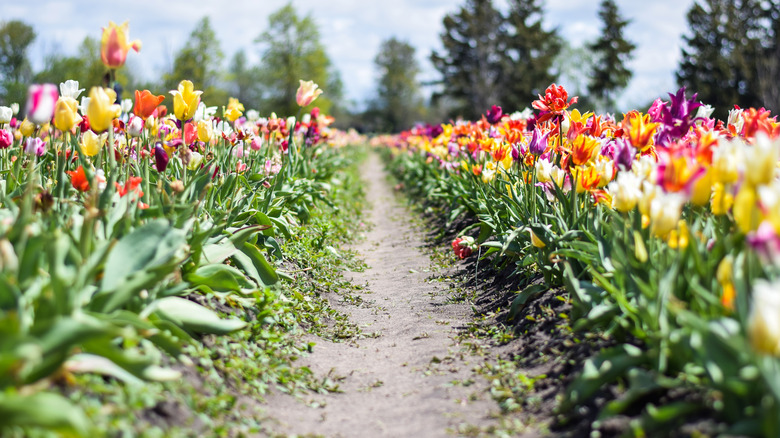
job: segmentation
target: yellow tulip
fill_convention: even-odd
[[[20,128],[19,129],[22,135],[26,137],[28,137],[32,135],[35,130],[35,125],[27,119],[25,118],[21,124]]]
[[[88,130],[82,134],[82,139],[81,143],[82,149],[85,155],[90,156],[94,156],[98,154],[101,148],[105,142],[105,136],[100,136],[96,134],[90,130]]]
[[[235,122],[238,118],[242,116],[244,110],[244,106],[235,98],[230,97],[227,108],[224,112],[224,116],[231,122]]]
[[[763,132],[759,132],[756,136],[756,141],[754,145],[749,148],[747,153],[750,158],[743,160],[746,167],[745,174],[747,181],[755,186],[770,183],[774,178],[777,170],[778,156],[778,142],[771,140]]]
[[[80,122],[81,118],[78,114],[78,103],[75,99],[68,97],[60,97],[55,106],[54,124],[61,132],[68,132]]]
[[[762,216],[757,204],[758,197],[755,188],[748,184],[744,184],[738,193],[734,200],[733,213],[735,221],[743,233],[747,233],[756,230],[762,220]]]
[[[713,171],[708,168],[704,175],[699,178],[692,186],[691,201],[694,205],[703,206],[710,200],[712,189],[712,179]]]
[[[719,182],[712,185],[712,198],[711,209],[713,214],[718,215],[723,215],[728,213],[734,202],[733,195],[727,191],[725,185]]]
[[[121,107],[114,103],[116,99],[116,94],[113,89],[98,87],[91,87],[89,94],[89,103],[87,107],[87,114],[92,130],[99,133],[105,131],[113,126],[113,120],[121,114]]]
[[[191,119],[197,111],[200,101],[200,97],[203,92],[199,90],[195,90],[192,82],[188,80],[184,80],[180,82],[177,90],[170,91],[174,98],[174,114],[179,121],[184,121]]]
[[[203,120],[202,120],[197,123],[198,140],[207,144],[211,139],[213,135],[213,128],[211,123]]]

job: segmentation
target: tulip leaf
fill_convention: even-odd
[[[185,280],[195,286],[205,285],[213,290],[224,291],[232,291],[236,292],[240,291],[242,287],[253,287],[246,279],[243,273],[234,267],[222,264],[213,264],[198,268],[195,272],[185,276]]]
[[[245,328],[247,323],[235,318],[221,319],[217,313],[198,304],[180,297],[166,297],[157,302],[157,313],[163,318],[171,321],[192,332],[216,334],[220,335],[225,334]]]
[[[0,393],[0,427],[34,427],[72,433],[83,436],[88,436],[89,423],[84,413],[65,398],[57,394],[44,392],[41,392],[25,396],[16,394]]]
[[[166,219],[157,219],[149,222],[137,228],[119,240],[116,245],[111,251],[106,261],[103,278],[101,284],[101,290],[115,290],[130,277],[141,271],[166,263],[175,257],[177,253],[183,249],[186,243],[186,233],[182,230],[171,227]]]

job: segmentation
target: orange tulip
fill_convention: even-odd
[[[90,187],[84,170],[82,166],[80,166],[74,171],[65,171],[71,178],[71,182],[74,188],[82,192],[88,191]]]
[[[145,120],[153,114],[158,105],[160,105],[166,96],[162,95],[156,96],[148,90],[139,91],[135,90],[135,104],[133,112],[137,116]]]

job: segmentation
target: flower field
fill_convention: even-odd
[[[173,92],[172,112],[160,105],[165,97],[146,90],[134,91],[135,99],[118,100],[113,88],[93,87],[86,94],[76,81],[31,86],[26,107],[0,107],[0,407],[0,431],[26,436],[33,431],[49,430],[67,435],[92,436],[91,419],[59,389],[76,385],[78,374],[98,374],[132,387],[146,381],[175,381],[182,378],[181,365],[190,362],[184,350],[201,343],[204,335],[224,335],[244,330],[258,337],[283,319],[282,309],[298,300],[282,297],[277,281],[293,278],[278,267],[283,257],[282,243],[310,219],[317,204],[330,203],[331,181],[345,162],[343,147],[361,140],[328,127],[333,120],[315,108],[296,118],[261,117],[234,98],[222,109],[206,106],[190,81],[184,80]],[[126,42],[127,26],[112,25],[104,30],[102,61],[112,70],[123,64],[128,51],[141,45]],[[296,97],[302,111],[323,92],[313,83],[302,81]],[[220,316],[216,309],[233,309],[234,316]]]
[[[546,290],[558,288],[560,297],[572,305],[567,319],[576,333],[597,334],[611,344],[584,359],[558,408],[563,415],[573,415],[609,385],[617,385],[616,396],[601,405],[593,427],[617,415],[634,415],[630,428],[639,436],[665,436],[682,422],[707,417],[723,423],[720,434],[780,437],[780,184],[777,173],[780,156],[780,125],[767,109],[732,109],[727,120],[711,119],[712,109],[682,89],[665,100],[657,99],[646,112],[634,111],[621,115],[581,113],[564,88],[553,84],[525,111],[506,115],[500,107],[493,107],[479,120],[417,127],[398,136],[374,139],[391,152],[390,166],[408,191],[442,210],[448,225],[465,216],[473,223],[457,233],[451,247],[459,258],[479,257],[478,269],[510,269],[518,287],[509,305],[509,318],[523,318],[523,310]],[[667,403],[658,404],[662,394],[674,394]]]

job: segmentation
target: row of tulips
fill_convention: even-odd
[[[201,334],[225,334],[247,327],[246,320],[221,317],[206,304],[209,296],[243,308],[250,321],[263,311],[256,304],[276,295],[273,285],[286,275],[274,266],[281,255],[279,240],[290,236],[294,224],[306,221],[315,199],[327,200],[330,179],[340,162],[339,145],[356,140],[328,128],[332,120],[315,109],[299,118],[261,117],[233,98],[222,110],[204,105],[192,83],[184,80],[173,94],[173,111],[159,105],[164,97],[137,90],[134,100],[117,101],[113,89],[94,87],[79,101],[82,90],[75,81],[31,87],[25,111],[14,105],[0,108],[0,415],[0,430],[25,434],[26,428],[43,427],[88,436],[90,427],[82,411],[49,387],[67,380],[73,372],[95,372],[128,382],[177,379],[181,373],[163,365],[181,358],[185,346],[199,340]],[[314,83],[301,81],[297,103],[307,107],[321,92]]]
[[[391,148],[394,168],[406,187],[449,209],[451,221],[465,213],[477,219],[477,224],[462,231],[452,245],[459,258],[477,255],[503,266],[515,264],[521,287],[511,309],[515,314],[546,288],[562,286],[573,306],[572,324],[575,329],[603,332],[618,344],[585,361],[581,375],[570,386],[561,408],[570,410],[587,402],[605,385],[621,381],[622,395],[605,406],[593,426],[595,430],[606,417],[631,412],[643,412],[634,429],[651,435],[695,416],[710,416],[724,423],[722,432],[754,436],[780,437],[780,180],[777,173],[780,156],[780,124],[766,109],[732,109],[727,120],[711,119],[712,109],[687,96],[684,89],[654,102],[646,112],[632,111],[620,116],[579,112],[563,87],[552,85],[526,110],[508,115],[495,106],[478,121],[461,121],[435,126],[419,126],[398,136],[375,140]],[[674,390],[689,394],[664,407],[646,402],[653,395]],[[544,276],[545,288],[533,283],[534,275]]]

